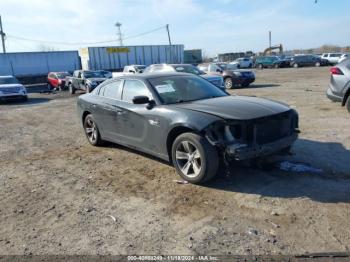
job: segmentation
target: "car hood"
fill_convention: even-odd
[[[24,88],[25,87],[21,84],[1,84],[0,86],[0,90],[3,89],[7,89],[11,88],[16,89]]]
[[[176,104],[176,107],[184,109],[196,111],[206,113],[217,116],[224,119],[246,120],[258,118],[276,114],[288,111],[290,107],[284,104],[274,101],[266,99],[254,97],[238,96],[226,96],[215,98],[195,101],[186,103]]]

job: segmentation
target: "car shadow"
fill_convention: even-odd
[[[48,98],[28,98],[28,100],[27,101],[13,100],[4,101],[0,101],[0,106],[3,105],[9,106],[13,106],[24,105],[24,106],[45,103],[49,102],[52,99]]]
[[[142,156],[156,161],[169,166],[173,166],[172,165],[171,163],[167,161],[157,157],[144,152],[139,151],[135,149],[129,148],[119,144],[116,144],[112,142],[105,141],[103,145],[104,147],[109,148],[113,148],[118,149]]]
[[[204,186],[225,191],[259,195],[263,197],[294,198],[308,198],[314,201],[325,203],[350,203],[350,152],[340,143],[321,142],[303,139],[299,139],[295,145],[292,156],[279,157],[277,162],[271,163],[271,167],[267,172],[260,168],[247,167],[237,164],[231,165],[227,172],[221,171],[216,178]],[[293,163],[304,163],[309,166],[314,167],[315,170],[323,170],[320,172],[315,172],[308,170],[281,170],[280,163],[286,161]],[[332,169],[328,169],[331,165]]]
[[[268,158],[270,164],[257,167],[248,166],[243,163],[237,162],[230,165],[228,169],[220,168],[218,175],[212,180],[200,186],[231,192],[260,195],[261,197],[282,198],[290,199],[297,198],[308,198],[314,201],[325,203],[350,203],[350,152],[340,143],[314,141],[305,139],[299,139],[295,144],[292,151],[292,155],[281,156]],[[168,162],[151,155],[113,143],[106,142],[105,147],[119,149],[145,157],[167,165],[173,166]],[[296,163],[297,164],[302,163],[306,166],[314,167],[311,170],[307,169],[304,171],[287,171],[280,168],[280,162]],[[318,170],[322,172],[312,172],[313,169]],[[334,169],[328,169],[330,164]],[[323,159],[318,157],[323,154]]]
[[[274,87],[278,87],[281,85],[277,84],[252,84],[248,87],[246,88],[265,88]]]

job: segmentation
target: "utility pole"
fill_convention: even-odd
[[[0,32],[2,43],[3,53],[6,53],[5,42],[5,33],[3,31],[1,16],[0,17]]]
[[[170,47],[170,53],[169,51],[170,55],[171,60],[172,60],[172,45],[171,41],[169,28],[169,24],[166,24],[166,28],[168,36],[169,45]],[[170,61],[170,63],[174,63],[172,62],[174,61]]]
[[[123,42],[122,37],[121,28],[122,24],[119,22],[118,21],[115,25],[118,29],[118,40],[120,44],[120,46],[123,46]]]
[[[271,31],[269,31],[269,47],[270,49],[272,45],[271,42],[272,38],[271,33]],[[271,54],[271,49],[270,52]]]

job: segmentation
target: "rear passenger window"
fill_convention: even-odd
[[[99,93],[99,95],[105,97],[115,99],[120,99],[119,95],[119,91],[121,82],[121,80],[117,80],[119,81],[114,81],[107,84],[102,87]]]
[[[146,96],[150,98],[148,99],[152,99],[152,96],[149,90],[146,85],[142,82],[137,80],[125,80],[122,96],[122,100],[128,102],[132,103],[132,99],[136,96]]]

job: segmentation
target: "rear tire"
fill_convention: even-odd
[[[228,77],[224,79],[224,83],[225,89],[232,89],[233,87],[233,81],[231,77]]]
[[[278,64],[275,64],[274,66],[277,70],[280,66]]]
[[[203,137],[194,133],[187,132],[180,135],[176,138],[172,146],[172,161],[175,168],[177,172],[183,179],[187,181],[195,184],[199,183],[203,183],[213,178],[216,174],[218,170],[219,163],[219,159],[217,150]]]
[[[262,64],[258,64],[258,67],[259,69],[263,69],[263,65]]]
[[[90,114],[85,117],[83,127],[84,125],[84,130],[90,144],[94,146],[100,146],[103,142],[103,140],[101,138],[99,130],[95,121],[92,115]]]
[[[320,62],[316,62],[315,65],[315,67],[320,67],[321,66]]]
[[[75,90],[76,91],[73,85],[71,84],[73,83],[69,83],[69,90],[70,94],[75,94]]]
[[[345,106],[346,107],[348,112],[350,113],[350,95],[349,95],[346,101]]]
[[[300,66],[296,63],[294,63],[293,66],[294,68],[298,68]]]

